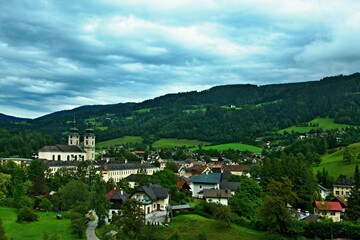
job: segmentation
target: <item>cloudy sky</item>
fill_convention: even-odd
[[[278,83],[318,80],[326,76],[358,72],[360,64],[360,1],[355,0],[197,0],[37,0],[13,0],[0,3],[0,112],[10,115],[35,118],[51,112],[73,108],[83,105],[104,104],[123,102],[138,102],[169,93],[206,89],[216,85],[251,83],[259,85]]]

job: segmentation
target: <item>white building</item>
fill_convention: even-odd
[[[94,131],[91,124],[89,123],[88,127],[85,132],[84,136],[84,140],[81,144],[80,139],[80,135],[78,130],[75,126],[75,120],[73,126],[70,130],[68,136],[68,145],[61,145],[45,146],[41,148],[38,152],[38,158],[43,160],[54,161],[74,161],[91,160],[95,160],[95,136]]]

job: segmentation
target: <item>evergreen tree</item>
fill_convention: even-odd
[[[351,194],[348,200],[348,207],[346,210],[346,214],[347,218],[353,221],[358,222],[360,221],[360,177],[359,168],[357,164],[354,173],[353,186],[351,190]]]

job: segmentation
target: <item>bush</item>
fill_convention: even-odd
[[[17,220],[18,223],[29,222],[37,221],[39,217],[38,216],[31,208],[27,207],[24,207],[20,209],[18,213]]]
[[[42,198],[42,199],[39,205],[40,210],[44,211],[48,211],[52,210],[53,206],[49,199],[45,198]]]
[[[6,207],[14,207],[14,199],[12,198],[5,198],[0,201],[0,205]]]
[[[27,196],[23,196],[21,197],[20,197],[19,201],[15,203],[17,208],[20,209],[26,207],[31,208],[31,210],[34,206],[34,200],[31,198]]]

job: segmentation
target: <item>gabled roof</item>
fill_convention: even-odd
[[[342,212],[343,210],[339,202],[327,202],[319,201],[315,201],[316,208],[320,211],[338,211]]]
[[[216,184],[220,183],[221,175],[220,173],[204,173],[198,176],[193,176],[190,178],[190,182],[197,183],[201,183]]]
[[[85,153],[85,151],[78,146],[72,145],[56,145],[48,146],[50,145],[46,146],[45,146],[40,149],[39,152],[68,152]]]
[[[350,187],[353,185],[353,181],[350,177],[350,179],[344,178],[338,178],[333,184],[333,186],[340,187]]]
[[[167,198],[169,193],[170,193],[170,190],[166,188],[164,188],[157,184],[153,184],[155,185],[143,186],[139,187],[132,195],[136,194],[137,193],[142,192],[149,196],[149,198],[153,201],[164,199],[166,199]]]
[[[178,186],[181,190],[183,188],[190,189],[190,187],[188,183],[187,183],[185,179],[180,179],[182,180],[177,181],[177,188]]]
[[[347,207],[347,202],[339,196],[335,196],[332,200],[331,198],[331,202],[339,202],[342,207],[345,208]]]
[[[203,197],[206,198],[231,198],[232,196],[231,191],[227,189],[203,189]]]
[[[127,198],[131,195],[127,193],[122,191],[120,188],[115,188],[113,189],[107,193],[107,197],[112,200],[124,200],[129,199]]]
[[[186,172],[191,173],[193,175],[198,175],[202,174],[205,170],[211,171],[212,170],[207,167],[208,166],[202,165],[195,165],[191,167],[186,169]]]

